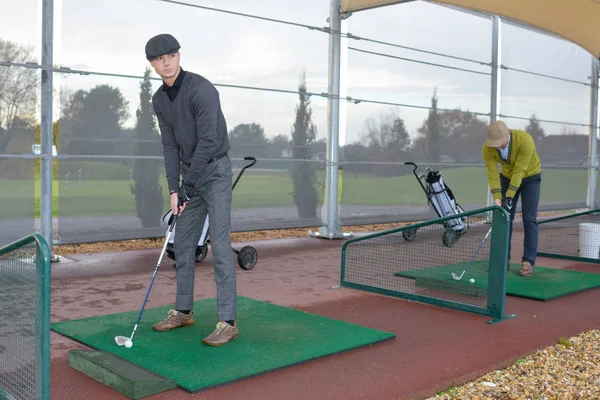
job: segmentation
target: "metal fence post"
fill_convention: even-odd
[[[50,334],[50,304],[51,282],[51,255],[50,246],[40,234],[38,239],[34,234],[32,237],[36,242],[36,260],[35,279],[36,285],[35,320],[36,327],[35,366],[36,398],[41,400],[50,399],[51,378],[50,377],[50,347],[51,343]]]
[[[515,314],[505,315],[506,299],[507,269],[506,267],[509,260],[508,255],[509,241],[510,219],[509,214],[499,207],[492,211],[492,233],[489,258],[488,295],[487,307],[493,319],[487,323],[493,323],[512,318],[516,316]]]
[[[52,225],[53,215],[52,217],[53,201],[52,195],[53,163],[52,150],[53,140],[53,38],[54,0],[43,0],[42,5],[42,40],[41,101],[41,115],[40,138],[41,144],[40,181],[40,226],[41,234],[52,249],[53,242]]]
[[[340,91],[341,47],[341,25],[342,17],[340,0],[330,0],[329,25],[329,51],[328,116],[326,169],[326,194],[324,204],[326,211],[326,226],[321,228],[318,232],[308,232],[311,237],[333,239],[344,238],[350,235],[342,233],[338,204],[338,185],[339,157]]]
[[[597,184],[598,164],[598,160],[597,156],[598,150],[598,109],[599,91],[598,92],[599,75],[600,71],[598,58],[592,57],[591,85],[590,108],[590,127],[589,150],[588,181],[587,205],[589,209],[595,209],[597,200],[596,195]]]
[[[499,16],[492,16],[492,32],[491,83],[490,123],[496,121],[500,113],[500,109],[499,105],[500,101],[500,85],[501,71],[500,67],[501,63],[501,20]],[[487,188],[487,206],[494,206],[494,200],[488,183]],[[487,221],[490,224],[492,220],[492,214],[488,212]]]

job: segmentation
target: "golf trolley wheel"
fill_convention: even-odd
[[[458,233],[452,229],[445,229],[443,234],[442,237],[442,242],[445,246],[450,247],[452,247],[457,240],[458,238]]]
[[[197,246],[195,256],[196,262],[201,262],[206,258],[208,251],[208,245],[209,244],[205,243],[201,246]]]
[[[407,241],[412,241],[416,238],[417,230],[416,228],[410,228],[412,229],[408,229],[402,232],[402,237]]]
[[[251,246],[243,246],[238,252],[237,257],[238,263],[241,268],[245,270],[250,270],[254,268],[256,264],[258,259],[257,252],[255,248]]]

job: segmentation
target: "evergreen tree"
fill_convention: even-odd
[[[392,132],[394,140],[389,146],[394,148],[399,151],[404,151],[410,147],[411,139],[403,119],[397,117],[394,121],[392,128]]]
[[[418,130],[426,138],[428,147],[427,158],[429,162],[439,162],[440,140],[440,117],[437,105],[438,103],[437,90],[435,90],[431,100],[431,108],[425,125]]]
[[[162,191],[162,187],[159,183],[159,164],[157,160],[136,158],[133,172],[135,187],[131,185],[131,191],[135,196],[137,213],[143,227],[155,227],[160,226],[160,221],[163,213],[164,201]],[[151,143],[160,139],[153,116],[152,101],[152,88],[150,80],[150,69],[146,68],[143,80],[140,84],[140,105],[136,113],[136,120],[135,133],[137,141],[136,156],[145,156],[152,155],[156,143]]]
[[[533,138],[536,143],[538,143],[546,136],[544,130],[541,126],[539,120],[537,120],[536,115],[532,114],[527,125],[524,130],[530,134]]]
[[[296,107],[296,114],[295,121],[292,128],[292,156],[294,160],[291,170],[291,177],[293,184],[293,197],[299,213],[299,218],[303,219],[312,218],[317,218],[317,210],[319,198],[317,180],[317,167],[316,163],[310,161],[313,155],[311,147],[315,142],[317,134],[317,130],[316,126],[312,121],[312,111],[309,96],[307,93],[305,72],[302,73],[299,85],[299,102]]]

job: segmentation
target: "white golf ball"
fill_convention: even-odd
[[[474,278],[470,278],[472,279],[469,279],[470,284],[471,283],[475,283],[475,279]]]
[[[132,342],[131,340],[127,340],[125,343],[125,347],[127,348],[131,348],[132,346]]]

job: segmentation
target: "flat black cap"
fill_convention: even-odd
[[[168,34],[160,34],[151,38],[147,43],[145,48],[146,58],[150,61],[160,56],[177,52],[180,48],[180,44],[172,35]]]

